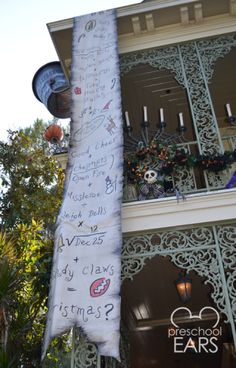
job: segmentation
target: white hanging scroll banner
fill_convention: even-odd
[[[117,43],[116,18],[115,11],[111,10],[74,18],[72,57],[72,75],[71,79],[72,99],[71,147],[70,147],[63,204],[58,218],[55,235],[55,244],[49,301],[49,310],[44,342],[44,355],[51,339],[55,336],[67,331],[73,326],[80,326],[90,341],[96,343],[100,354],[119,359],[120,317],[120,286],[121,216],[122,184],[123,178],[123,136]]]

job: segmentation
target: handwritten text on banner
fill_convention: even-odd
[[[51,281],[48,317],[45,338],[44,351],[46,350],[51,338],[70,329],[74,325],[80,326],[89,340],[96,343],[100,354],[119,358],[120,298],[120,260],[121,238],[121,214],[123,145],[119,75],[117,47],[116,17],[114,11],[105,11],[75,18],[73,34],[71,87],[72,91],[72,114],[70,147],[63,204],[57,222],[53,266]]]

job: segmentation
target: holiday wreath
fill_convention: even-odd
[[[184,168],[197,168],[211,172],[216,173],[231,167],[232,163],[236,162],[236,149],[233,151],[226,151],[222,154],[214,155],[195,155],[187,151],[186,148],[175,145],[166,145],[163,143],[156,140],[152,140],[149,145],[138,148],[132,152],[126,152],[124,158],[124,168],[126,175],[126,184],[136,184],[138,191],[138,199],[156,198],[165,196],[166,192],[176,190],[170,182],[168,178],[172,177],[173,178]]]

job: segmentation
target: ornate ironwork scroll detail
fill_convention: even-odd
[[[193,118],[194,119],[200,144],[200,152],[203,154],[210,154],[215,155],[221,152],[221,146],[215,120],[214,120],[210,98],[204,78],[203,71],[200,64],[196,48],[194,42],[184,44],[179,46],[187,80],[189,97],[191,101]]]
[[[214,67],[216,62],[219,58],[223,58],[226,55],[231,51],[233,47],[236,47],[236,34],[232,35],[225,35],[210,39],[202,40],[196,42],[197,47],[201,58],[201,62],[203,67],[206,80],[209,81],[213,77],[214,71]],[[207,173],[208,184],[211,189],[220,187],[224,187],[225,179],[224,175],[219,175],[212,173]]]
[[[134,237],[128,237],[124,239],[124,243],[122,256],[125,260],[125,258],[135,258],[139,257],[150,256],[150,257],[154,254],[168,253],[171,251],[183,251],[191,249],[194,247],[201,247],[203,243],[205,247],[213,247],[215,243],[213,234],[211,228],[205,227],[199,227],[197,228],[181,230],[174,230],[166,232],[157,232],[149,234],[144,234],[138,235]]]
[[[134,276],[140,272],[146,263],[146,259],[144,258],[136,258],[138,259],[133,258],[129,259],[130,258],[123,258],[122,261],[122,272],[121,279],[122,281],[127,278],[133,279]]]
[[[193,117],[195,122],[200,144],[200,150],[202,154],[211,154],[213,155],[221,152],[221,144],[219,135],[216,126],[216,122],[212,113],[212,107],[209,94],[206,86],[207,74],[205,77],[204,71],[199,63],[199,59],[196,48],[199,45],[201,53],[205,52],[205,64],[207,59],[206,50],[206,42],[209,46],[213,41],[212,48],[217,41],[218,40],[200,41],[196,44],[193,42],[183,44],[178,47],[174,46],[157,49],[145,50],[120,56],[120,63],[121,73],[127,73],[134,67],[140,64],[148,64],[154,67],[167,69],[175,73],[176,78],[179,83],[188,89],[189,97],[191,101]],[[220,44],[223,43],[223,39],[219,39]]]
[[[216,38],[204,40],[197,41],[197,45],[199,49],[204,69],[205,74],[208,81],[213,77],[214,71],[214,66],[216,62],[219,58],[222,58],[230,52],[233,47],[236,47],[236,35],[224,35]]]
[[[183,169],[177,171],[175,174],[173,179],[174,187],[178,187],[181,191],[181,192],[188,193],[197,190],[197,187],[195,178],[195,174],[193,168],[181,168]],[[191,145],[183,145],[179,144],[178,147],[179,148],[183,150],[190,155],[191,151]]]
[[[140,235],[134,236],[130,238],[126,238],[124,242],[123,253],[122,279],[128,278],[132,279],[134,275],[141,271],[147,260],[157,255],[165,257],[169,256],[172,263],[174,263],[177,267],[185,269],[187,272],[194,271],[200,276],[206,278],[205,283],[211,285],[213,290],[211,296],[220,311],[226,316],[228,322],[228,310],[226,306],[225,297],[223,292],[222,279],[220,276],[220,269],[217,258],[216,247],[216,240],[214,236],[213,228],[209,227],[200,227],[192,229],[179,230],[164,232],[158,232],[150,234]]]
[[[182,192],[186,193],[195,191],[197,188],[194,178],[194,171],[191,167],[190,169],[183,169],[183,170],[176,173],[174,179],[175,187],[176,187],[180,188]]]
[[[214,189],[224,188],[226,181],[226,176],[222,173],[206,172],[207,179],[208,185],[209,188],[213,190]]]
[[[236,226],[218,226],[217,231],[218,241],[220,246],[222,259],[225,271],[230,300],[232,309],[234,315],[234,319],[236,322]]]
[[[150,234],[144,234],[124,239],[124,243],[122,255],[122,280],[127,278],[131,279],[140,272],[146,263],[146,261],[156,255],[161,255],[165,256],[170,254],[170,252],[180,252],[187,251],[193,248],[199,247],[203,244],[210,247],[214,247],[214,238],[211,229],[207,228],[198,228],[194,229],[190,229],[165,232],[157,232]]]
[[[120,56],[120,67],[121,75],[125,74],[132,70],[132,68],[138,65],[143,64],[148,64],[153,67],[161,69],[167,69],[175,74],[175,78],[179,84],[185,87],[185,83],[182,69],[178,53],[178,50],[176,46],[169,46],[171,47],[158,48],[136,52],[131,53]]]
[[[95,344],[88,342],[84,336],[80,333],[79,334],[79,340],[78,340],[74,355],[74,363],[73,367],[76,368],[96,368],[97,366],[97,362],[98,354],[97,349]]]
[[[147,260],[152,258],[157,255],[164,257],[169,257],[171,262],[179,268],[184,269],[188,272],[194,271],[200,276],[205,278],[204,283],[211,285],[212,289],[211,296],[219,311],[226,316],[225,322],[229,322],[229,315],[236,317],[236,224],[234,225],[229,225],[188,228],[179,230],[161,231],[128,237],[124,239],[122,259],[122,279],[130,278],[131,279],[142,270]],[[97,367],[97,350],[94,344],[87,342],[85,338],[81,336],[75,351],[74,368],[93,368]],[[126,350],[121,348],[122,360],[121,364],[112,359],[106,357],[106,367],[121,368],[125,368],[129,367]],[[230,299],[231,309],[227,306],[225,292],[223,288],[223,278],[226,278],[227,289],[227,293]],[[222,263],[224,267],[224,272],[220,269],[217,252],[217,247],[220,247]],[[121,344],[126,345],[126,341],[122,340]]]
[[[187,252],[172,254],[170,256],[171,262],[175,264],[179,268],[185,269],[189,272],[190,270],[196,272],[200,276],[205,278],[204,283],[212,286],[212,290],[211,296],[213,300],[216,304],[220,312],[225,314],[227,318],[226,322],[228,322],[228,312],[226,307],[225,298],[223,291],[222,281],[219,277],[220,272],[219,265],[217,261],[216,251],[213,249],[204,249],[191,252]]]
[[[196,134],[198,136],[199,150],[201,154],[211,155],[216,155],[222,152],[223,148],[208,88],[207,82],[213,73],[213,66],[216,60],[229,52],[236,43],[235,36],[224,36],[213,39],[194,42],[185,43],[178,46],[173,46],[157,49],[145,50],[120,56],[120,63],[121,73],[125,74],[134,67],[140,64],[147,64],[159,69],[164,68],[169,70],[174,73],[177,81],[187,90],[191,108]],[[224,178],[216,174],[206,172],[205,175],[207,183],[208,189],[215,189],[224,187]],[[193,188],[193,183],[188,186],[188,191]]]

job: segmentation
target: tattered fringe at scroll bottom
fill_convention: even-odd
[[[114,358],[120,363],[121,363],[120,352],[119,345],[120,347],[120,328],[115,332],[113,333],[116,335],[115,338],[117,341],[116,345],[117,347],[117,353],[115,354],[110,355],[109,353],[110,349],[107,343],[107,342],[94,343],[91,339],[89,341],[86,331],[80,326],[76,323],[71,327],[65,328],[58,330],[58,333],[54,336],[50,336],[50,338],[48,341],[44,341],[41,358],[41,362],[43,362],[47,355],[50,351],[50,347],[48,350],[48,348],[53,341],[54,338],[58,338],[60,336],[67,335],[71,334],[71,349],[73,349],[73,344],[77,341],[79,345],[80,337],[80,336],[84,336],[83,337],[87,343],[93,344],[96,346],[98,354],[102,356],[105,356]],[[113,348],[113,353],[114,351],[114,341],[110,341],[111,344],[112,342]],[[70,340],[69,336],[68,335],[68,340]],[[75,334],[72,334],[74,330]],[[119,320],[118,323],[119,325]]]

